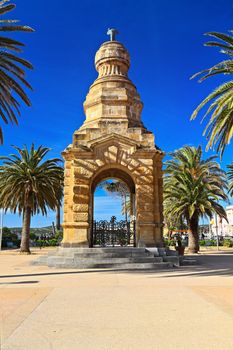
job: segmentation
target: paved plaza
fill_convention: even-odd
[[[1,349],[8,350],[109,350],[113,349],[134,350],[207,349],[233,349],[233,251],[210,252],[198,255],[199,265],[160,271],[112,271],[102,270],[96,271],[50,269],[50,268],[30,265],[31,261],[37,258],[39,254],[45,254],[46,250],[35,250],[31,256],[20,255],[15,251],[4,251],[0,253],[0,296],[1,318]]]

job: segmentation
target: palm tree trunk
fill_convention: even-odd
[[[56,229],[59,230],[60,230],[61,226],[60,221],[60,206],[61,205],[57,204],[56,209]]]
[[[30,238],[30,232],[31,214],[31,209],[30,207],[26,207],[23,213],[23,222],[22,233],[20,249],[20,253],[25,253],[30,254],[29,242]]]
[[[128,222],[128,214],[127,216],[128,212],[127,214],[126,200],[126,195],[124,195],[124,202],[125,216],[125,220],[127,224]]]
[[[172,230],[168,230],[168,239],[171,240],[172,232]]]
[[[188,243],[188,248],[190,253],[198,253],[199,249],[199,243],[198,226],[198,215],[195,215],[195,213],[189,221],[190,231]]]
[[[124,214],[125,214],[125,221],[127,224],[128,220],[128,215],[126,205],[126,196],[124,193],[122,196],[123,201],[122,205]]]

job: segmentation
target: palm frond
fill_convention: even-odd
[[[218,204],[218,200],[228,201],[226,193],[227,183],[226,173],[222,170],[216,160],[216,156],[212,156],[205,160],[202,159],[202,150],[200,146],[197,148],[188,146],[184,146],[183,148],[171,153],[172,159],[166,162],[165,161],[164,192],[164,211],[165,217],[167,216],[171,217],[175,216],[178,220],[185,216],[188,221],[194,216],[206,215],[209,216],[216,212],[225,218],[226,216],[225,212],[222,206]],[[233,170],[231,174],[233,180]]]
[[[203,135],[206,135],[208,141],[206,149],[212,148],[217,144],[217,150],[222,157],[226,146],[231,142],[233,131],[232,127],[233,121],[233,81],[228,81],[218,87],[205,98],[196,108],[189,119],[194,120],[202,109],[210,104],[210,105],[202,118],[202,122],[206,117],[210,118],[208,123],[204,131]],[[226,54],[231,58],[221,62],[208,69],[203,70],[193,75],[191,79],[201,75],[203,76],[198,80],[201,82],[213,76],[220,74],[228,75],[233,73],[233,62],[232,58],[233,52],[233,31],[228,31],[231,33],[227,34],[214,32],[205,33],[209,36],[221,41],[219,42],[211,41],[206,43],[205,46],[219,47],[222,53]]]
[[[4,123],[8,123],[8,121],[18,124],[17,116],[21,114],[19,109],[20,105],[16,98],[18,98],[24,102],[27,106],[31,106],[31,103],[26,93],[21,85],[26,87],[32,89],[30,85],[25,78],[25,73],[23,69],[20,65],[26,68],[32,69],[31,63],[15,55],[14,52],[20,53],[24,44],[11,38],[0,36],[0,116]],[[30,32],[34,31],[31,27],[23,25],[18,25],[18,20],[4,19],[0,19],[0,32],[6,33],[7,32],[17,32],[21,31],[26,32]],[[2,16],[15,9],[15,4],[8,4],[9,0],[2,0],[0,3],[0,15]],[[1,127],[0,138],[0,143],[3,143],[3,135]]]

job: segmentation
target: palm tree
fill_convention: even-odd
[[[232,137],[233,129],[233,79],[220,85],[203,100],[194,111],[192,114],[191,119],[195,119],[201,109],[210,103],[209,107],[204,115],[203,119],[209,116],[209,121],[204,131],[204,135],[206,135],[208,140],[207,149],[212,148],[216,145],[217,147],[217,151],[222,155],[227,144],[229,144]],[[212,46],[220,48],[220,52],[228,56],[226,59],[209,68],[197,73],[191,77],[191,79],[202,74],[202,76],[199,80],[200,83],[210,77],[220,74],[229,75],[233,75],[233,62],[232,58],[233,54],[233,32],[231,29],[228,34],[213,32],[205,33],[207,35],[221,41],[211,41],[204,44],[207,46]]]
[[[218,200],[222,200],[227,201],[227,195],[224,193],[227,188],[227,184],[225,172],[221,170],[219,165],[215,160],[217,156],[212,156],[205,160],[202,159],[202,150],[200,145],[198,148],[186,146],[170,154],[173,158],[165,163],[166,167],[165,171],[164,186],[164,198],[165,216],[172,216],[178,219],[180,218],[187,223],[188,228],[191,232],[189,238],[189,251],[193,253],[197,253],[199,249],[198,224],[200,217],[207,217],[212,218],[214,212],[227,220],[225,211],[222,205],[218,204]]]
[[[6,211],[17,212],[23,216],[22,237],[21,241],[20,252],[25,253],[30,253],[29,244],[29,239],[31,216],[40,213],[47,215],[47,209],[55,210],[57,204],[61,199],[61,182],[63,178],[63,168],[57,164],[62,161],[56,158],[47,160],[45,158],[50,149],[42,146],[37,149],[32,145],[29,151],[26,146],[22,150],[18,147],[12,146],[17,150],[18,154],[12,154],[7,157],[0,157],[4,164],[0,166],[0,207]]]
[[[179,217],[175,216],[167,211],[167,207],[171,205],[171,202],[170,204],[168,199],[164,204],[164,213],[166,210],[166,217],[164,214],[164,222],[166,229],[167,227],[168,235],[169,239],[170,239],[173,232],[173,231],[180,230],[187,230],[187,225],[185,225],[183,221],[183,217]]]
[[[122,201],[122,214],[126,215],[125,216],[125,221],[128,222],[128,214],[130,210],[129,207],[130,207],[129,198],[129,194],[130,194],[128,186],[123,182],[119,181],[113,181],[105,180],[107,181],[103,181],[100,185],[100,187],[104,188],[108,193],[114,194],[121,197]]]
[[[20,42],[7,37],[0,36],[0,116],[5,123],[8,124],[8,122],[18,124],[17,118],[16,114],[20,115],[20,104],[16,98],[18,96],[25,104],[29,106],[31,105],[30,101],[21,85],[23,85],[31,89],[30,84],[26,81],[25,76],[24,68],[32,69],[32,65],[27,61],[14,54],[17,53],[21,53],[24,45]],[[34,30],[27,26],[18,25],[18,20],[2,19],[0,21],[0,32],[11,32],[16,31],[31,32]],[[8,4],[9,0],[0,0],[0,17],[15,9],[15,4]],[[3,136],[2,129],[0,126],[0,143],[3,143]]]

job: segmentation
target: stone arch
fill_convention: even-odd
[[[135,181],[133,177],[130,173],[127,168],[123,167],[118,164],[113,165],[115,166],[106,166],[102,167],[95,173],[90,182],[91,184],[91,192],[95,188],[97,184],[104,180],[108,178],[115,178],[121,180],[127,184],[129,188],[132,193],[135,193]]]
[[[136,188],[135,181],[130,173],[127,168],[123,167],[118,164],[112,165],[104,166],[99,169],[93,176],[90,181],[90,185],[89,208],[89,224],[90,222],[88,233],[88,240],[91,247],[92,245],[92,227],[94,216],[94,194],[95,190],[99,183],[107,179],[114,178],[123,181],[128,187],[130,192],[131,208],[131,215],[134,215],[136,218],[136,199],[135,194]]]
[[[136,234],[137,244],[149,246],[160,245],[162,244],[162,179],[161,161],[162,155],[157,151],[150,151],[150,155],[143,150],[137,149],[133,141],[129,140],[127,145],[125,138],[119,135],[117,138],[115,134],[107,137],[100,138],[90,145],[90,151],[79,149],[73,154],[64,154],[66,158],[66,173],[64,203],[65,203],[64,214],[64,236],[62,245],[70,247],[83,246],[89,246],[91,237],[93,201],[92,195],[93,189],[103,178],[114,177],[118,178],[126,182],[135,194]]]

